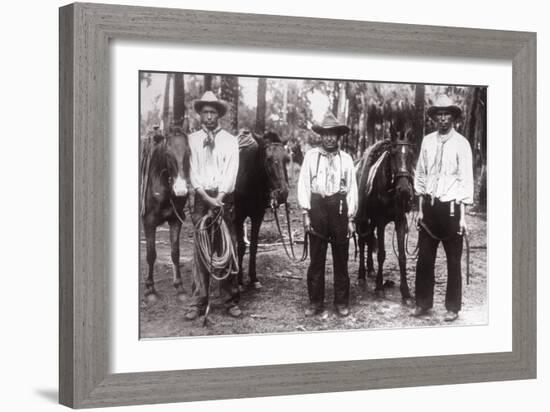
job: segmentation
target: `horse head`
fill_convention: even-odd
[[[287,202],[289,191],[289,185],[286,166],[290,159],[286,150],[282,143],[272,141],[265,141],[264,152],[264,163],[270,190],[270,201],[272,205],[277,206]]]
[[[410,142],[408,137],[409,133],[405,133],[404,137],[396,139],[392,143],[390,151],[390,161],[393,178],[393,184],[395,191],[396,200],[398,204],[404,210],[409,210],[414,195],[413,180],[414,148],[414,144]]]
[[[171,126],[168,130],[167,136],[166,151],[167,166],[169,185],[174,196],[179,197],[185,197],[188,192],[189,165],[189,150],[188,137],[180,126]]]

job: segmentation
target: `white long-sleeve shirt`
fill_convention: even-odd
[[[448,139],[442,138],[437,131],[425,136],[421,145],[421,149],[416,169],[414,185],[418,195],[429,195],[444,202],[455,200],[460,203],[473,204],[473,183],[472,152],[468,140],[453,128],[449,133]],[[439,163],[437,157],[438,145],[442,145],[442,154]]]
[[[239,161],[239,153],[238,138],[222,129],[218,128],[214,133],[214,147],[205,146],[204,143],[207,139],[207,134],[205,130],[201,129],[189,135],[190,155],[190,178],[191,184],[194,189],[215,190],[219,192],[230,193],[234,191],[238,171]]]
[[[308,211],[311,206],[310,202],[311,194],[314,193],[324,196],[330,196],[339,192],[345,192],[348,209],[348,217],[354,217],[357,210],[357,204],[358,196],[356,179],[352,157],[345,152],[339,151],[330,156],[320,148],[313,148],[306,152],[300,172],[297,189],[299,206]],[[329,179],[329,168],[331,159],[334,173],[335,179]]]

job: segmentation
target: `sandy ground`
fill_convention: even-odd
[[[158,293],[158,301],[151,302],[142,297],[140,301],[140,338],[288,332],[349,329],[386,328],[402,328],[436,326],[477,325],[486,324],[488,319],[487,294],[486,217],[482,214],[470,213],[467,218],[469,227],[470,255],[470,284],[466,286],[466,253],[463,254],[463,308],[457,321],[450,325],[442,319],[445,313],[444,300],[446,281],[446,265],[443,248],[440,246],[436,263],[436,282],[434,307],[430,316],[415,318],[409,315],[413,308],[402,303],[399,287],[399,271],[392,245],[393,224],[388,225],[386,232],[387,259],[384,268],[385,279],[393,281],[395,286],[386,289],[385,298],[378,298],[374,293],[374,279],[368,279],[365,289],[357,284],[358,261],[353,261],[354,251],[351,241],[349,269],[351,281],[350,306],[350,316],[343,318],[337,316],[332,309],[332,259],[329,251],[327,265],[325,303],[329,315],[325,320],[318,317],[306,318],[303,313],[308,300],[305,275],[309,261],[295,264],[287,258],[281,246],[268,246],[260,248],[257,259],[257,273],[263,287],[260,291],[248,290],[241,294],[240,306],[244,315],[238,319],[230,318],[220,305],[214,304],[208,318],[207,326],[203,326],[203,317],[193,321],[186,321],[183,316],[188,308],[191,286],[192,251],[193,246],[192,229],[189,218],[182,230],[180,246],[181,252],[180,263],[186,296],[182,300],[177,297],[173,288],[169,238],[167,225],[159,227],[157,235],[157,260],[155,266],[155,286]],[[278,235],[271,213],[266,213],[266,219],[260,231],[260,244],[276,243]],[[291,190],[290,202],[292,209],[292,227],[298,237],[302,237],[301,220],[295,197],[295,190]],[[140,238],[140,296],[143,296],[143,280],[147,265],[145,259],[145,240],[142,232]],[[414,297],[414,277],[416,260],[412,257],[407,259],[408,284]],[[417,243],[417,231],[412,227],[409,239],[409,250],[413,250]],[[245,283],[247,279],[248,253],[244,262]],[[301,245],[297,246],[301,255]],[[216,293],[216,285],[212,290]]]

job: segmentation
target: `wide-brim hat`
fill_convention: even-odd
[[[340,123],[336,118],[331,112],[327,112],[321,124],[316,124],[312,126],[312,130],[317,133],[321,135],[322,134],[326,134],[332,132],[339,136],[343,135],[349,132],[350,128],[344,124]]]
[[[213,107],[217,109],[220,117],[222,117],[227,113],[228,109],[228,103],[222,100],[217,98],[215,94],[211,91],[206,91],[200,99],[194,101],[193,106],[196,112],[200,114],[203,107],[207,105]]]
[[[434,104],[428,108],[427,112],[428,116],[433,118],[438,112],[443,111],[449,111],[455,118],[459,118],[462,113],[462,109],[458,105],[454,104],[452,100],[446,95],[439,95],[435,100]]]

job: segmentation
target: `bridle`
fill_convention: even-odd
[[[398,179],[403,177],[407,178],[412,185],[414,179],[412,173],[408,170],[407,166],[407,162],[405,161],[404,168],[401,168],[395,172],[392,173],[392,184],[394,184]],[[391,147],[394,151],[396,148],[399,152],[400,148],[402,154],[406,149],[410,150],[416,146],[416,144],[407,142],[396,141],[391,143]]]

